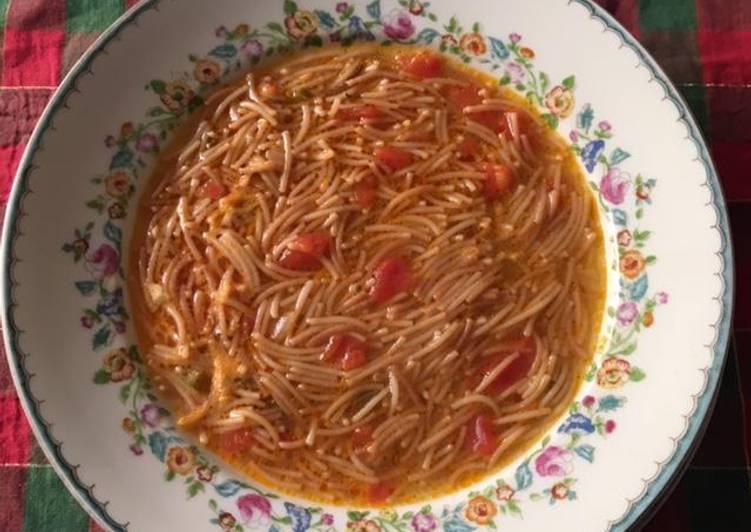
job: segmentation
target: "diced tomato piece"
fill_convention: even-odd
[[[519,357],[497,377],[492,384],[491,387],[499,391],[504,390],[526,376],[534,362],[534,357],[527,353],[520,353]]]
[[[289,249],[309,254],[317,258],[324,256],[328,252],[331,241],[331,237],[329,233],[322,231],[307,233],[298,236],[287,245]]]
[[[323,361],[334,363],[340,366],[343,370],[348,371],[363,366],[367,361],[367,357],[368,345],[352,335],[338,333],[331,336],[327,344],[321,357]]]
[[[318,269],[322,266],[320,260],[314,256],[307,253],[294,250],[288,248],[283,251],[278,263],[281,267],[296,271],[313,271]]]
[[[462,113],[465,107],[477,105],[481,104],[483,99],[479,93],[480,88],[475,85],[469,84],[465,85],[451,86],[447,91],[446,97],[448,101],[449,108],[456,113]]]
[[[359,449],[364,447],[369,444],[372,440],[372,435],[374,430],[373,426],[369,424],[365,424],[358,427],[353,431],[352,436],[352,444],[355,449]]]
[[[415,54],[402,54],[397,59],[403,72],[421,79],[436,77],[440,76],[443,71],[443,60],[441,56],[431,52],[423,51]]]
[[[222,450],[231,454],[241,454],[249,451],[255,443],[250,429],[245,428],[221,433],[217,437],[217,446]]]
[[[537,139],[533,133],[535,126],[534,120],[526,113],[517,109],[511,108],[504,113],[506,120],[506,125],[509,132],[512,130],[512,123],[516,126],[519,135],[526,135],[533,148],[537,147],[536,143]]]
[[[329,234],[325,232],[313,232],[300,235],[290,242],[282,254],[279,261],[280,266],[289,269],[299,271],[310,271],[318,269],[321,267],[320,259],[328,252],[330,246],[331,238]]]
[[[480,87],[470,84],[471,85],[453,86],[449,88],[446,96],[450,109],[457,113],[462,113],[465,107],[480,105],[484,99],[479,93]],[[485,112],[470,113],[465,116],[469,119],[479,123],[496,133],[500,133],[506,130],[508,126],[505,115],[503,111],[483,111]]]
[[[337,112],[337,117],[347,120],[359,120],[360,118],[374,120],[378,120],[383,119],[385,115],[380,109],[373,105],[365,105],[361,106],[341,109]]]
[[[477,454],[485,456],[491,456],[497,447],[496,437],[493,425],[491,420],[487,415],[481,414],[477,414],[468,421],[465,442],[467,449]]]
[[[382,481],[368,486],[368,502],[375,505],[381,505],[386,503],[388,499],[395,490],[395,488],[390,482]]]
[[[504,113],[499,111],[485,111],[483,112],[467,114],[467,118],[480,124],[496,133],[501,133],[507,130],[507,125]]]
[[[322,360],[328,362],[332,362],[341,358],[347,350],[347,340],[348,336],[343,334],[335,334],[330,337],[322,355]]]
[[[212,179],[203,185],[201,193],[202,196],[213,200],[217,200],[226,195],[228,191],[226,186],[222,182]]]
[[[377,160],[389,168],[393,172],[399,171],[413,163],[414,157],[410,152],[397,148],[385,146],[387,147],[377,148],[374,153]]]
[[[348,335],[346,335],[346,352],[357,350],[367,352],[368,348],[367,344],[356,337]]]
[[[372,174],[368,174],[355,185],[353,194],[355,202],[362,208],[367,209],[373,205],[377,196],[377,189],[378,185],[376,177]]]
[[[367,363],[367,356],[363,350],[355,349],[351,349],[346,352],[342,358],[340,364],[341,370],[348,371],[361,367]]]
[[[373,288],[370,295],[373,301],[378,304],[384,303],[397,295],[410,289],[414,280],[410,265],[403,257],[390,257],[381,261],[376,267],[373,274],[374,282]]]
[[[468,161],[474,159],[477,154],[478,154],[480,146],[479,141],[472,137],[468,137],[463,140],[457,147],[458,159],[462,161]]]
[[[519,356],[507,367],[493,381],[484,391],[494,395],[500,393],[527,375],[535,359],[535,344],[531,338],[523,338],[504,346],[502,351],[488,356],[480,365],[477,372],[471,375],[467,382],[468,388],[475,389],[489,373],[510,354],[518,352]]]
[[[502,195],[510,190],[515,180],[513,171],[508,167],[504,165],[496,165],[487,163],[482,166],[485,174],[483,193],[487,201],[492,202],[496,200]]]

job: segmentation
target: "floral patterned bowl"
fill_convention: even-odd
[[[65,80],[36,129],[23,160],[7,212],[3,244],[3,331],[15,383],[38,439],[67,487],[99,522],[110,530],[254,530],[461,531],[501,527],[505,530],[624,530],[635,524],[680,470],[707,420],[724,360],[732,295],[732,276],[726,213],[717,178],[696,125],[675,90],[649,56],[614,21],[587,0],[477,0],[463,3],[396,0],[285,0],[216,0],[146,0],[104,34]],[[300,47],[345,46],[361,39],[431,46],[492,74],[537,105],[549,125],[568,137],[597,196],[606,233],[609,271],[607,309],[596,354],[581,391],[554,429],[515,463],[473,487],[426,504],[381,510],[329,507],[287,497],[241,479],[179,434],[145,379],[130,322],[124,279],[135,202],[159,148],[183,119],[203,103],[203,97],[220,80],[269,57]]]

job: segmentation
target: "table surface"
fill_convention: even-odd
[[[751,274],[751,71],[751,0],[597,0],[646,46],[684,95],[707,136],[725,190],[733,234],[737,277],[737,290],[734,323],[735,333],[714,414],[701,444],[672,493],[643,529],[650,532],[695,531],[751,531]],[[4,207],[23,148],[46,103],[67,70],[100,33],[137,0],[0,0],[0,207]],[[12,386],[5,358],[0,356],[0,532],[71,532],[100,530],[65,490],[33,437]]]

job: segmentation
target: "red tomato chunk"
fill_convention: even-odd
[[[457,147],[458,159],[462,161],[469,161],[474,159],[477,155],[480,149],[480,145],[478,141],[474,138],[469,137],[463,140]]]
[[[494,165],[485,163],[481,166],[485,174],[485,178],[483,190],[483,194],[488,202],[496,201],[502,195],[510,191],[514,183],[515,178],[512,170],[504,165]]]
[[[385,481],[383,481],[369,485],[368,492],[368,502],[372,504],[379,505],[385,504],[390,496],[395,491],[395,487],[392,484]]]
[[[324,232],[314,232],[300,235],[288,244],[281,256],[279,261],[279,265],[290,270],[301,271],[310,271],[319,269],[321,265],[320,259],[328,253],[330,245],[331,239],[330,235]]]
[[[396,172],[412,164],[414,160],[413,156],[410,152],[400,149],[386,146],[376,149],[374,153],[376,159],[391,170],[391,172]]]
[[[475,85],[462,85],[449,88],[446,96],[448,103],[450,109],[457,113],[463,114],[466,107],[474,106],[482,104],[483,98],[479,92],[481,88]],[[469,119],[482,125],[496,133],[503,133],[507,128],[507,123],[504,111],[493,110],[469,113],[464,115]]]
[[[346,334],[335,334],[330,337],[322,355],[322,360],[328,362],[336,364],[343,370],[348,371],[363,366],[367,361],[367,355],[368,347],[364,342],[353,336]]]
[[[374,204],[377,197],[377,188],[378,184],[375,175],[369,174],[355,184],[353,191],[353,196],[356,203],[364,209],[368,209]]]
[[[414,54],[402,54],[397,59],[402,71],[420,79],[437,77],[441,75],[443,71],[443,59],[438,55],[434,53],[424,51]]]
[[[467,449],[477,454],[484,456],[491,456],[495,450],[497,446],[495,431],[491,420],[487,415],[481,414],[477,414],[468,422],[465,443]]]
[[[353,370],[358,368],[366,364],[367,360],[367,356],[363,350],[352,349],[346,352],[342,358],[340,364],[341,369],[347,371]]]
[[[287,248],[300,252],[309,254],[317,258],[324,256],[328,252],[331,240],[331,236],[325,232],[320,231],[300,235],[288,244]]]
[[[300,252],[294,250],[286,249],[282,254],[279,261],[279,265],[284,268],[297,271],[313,271],[319,269],[321,265],[320,261],[312,255]]]
[[[504,346],[502,351],[485,357],[475,373],[471,375],[467,382],[468,387],[473,389],[477,387],[484,378],[507,357],[516,352],[520,353],[518,357],[496,377],[493,381],[483,392],[493,395],[499,394],[526,376],[535,360],[535,348],[534,341],[529,338],[523,338]]]
[[[374,302],[378,304],[384,303],[401,293],[409,290],[412,286],[414,280],[410,265],[403,257],[391,257],[383,260],[377,265],[373,273],[374,283],[371,293],[371,297]]]
[[[218,448],[231,454],[241,454],[249,451],[254,444],[254,439],[250,430],[246,428],[221,433],[217,435],[217,444]]]
[[[482,104],[482,98],[479,93],[480,88],[474,85],[459,85],[457,86],[451,86],[447,91],[446,97],[448,101],[449,108],[456,113],[462,113],[464,108],[471,106]]]
[[[360,449],[366,446],[372,442],[372,434],[374,429],[372,425],[366,424],[355,428],[352,434],[352,444],[355,449]]]
[[[225,185],[219,181],[212,179],[203,185],[201,192],[202,196],[213,200],[217,200],[226,195],[228,191]]]
[[[379,120],[384,118],[384,113],[374,105],[365,105],[363,106],[340,109],[337,113],[337,117],[347,120],[359,120],[360,118],[372,120]]]

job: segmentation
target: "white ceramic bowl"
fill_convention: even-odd
[[[575,531],[626,530],[652,505],[687,459],[711,408],[724,360],[731,304],[732,276],[727,219],[717,178],[696,125],[676,91],[650,57],[618,24],[588,0],[475,0],[471,2],[273,0],[146,0],[105,33],[65,79],[38,125],[21,164],[7,212],[4,236],[3,327],[14,380],[35,432],[48,457],[71,492],[103,526],[113,530],[365,530],[466,531],[478,528]],[[436,47],[488,71],[535,102],[551,124],[571,141],[599,198],[606,233],[609,271],[607,311],[595,360],[579,395],[554,430],[512,465],[475,486],[421,506],[376,510],[330,507],[285,497],[239,479],[208,456],[186,452],[186,442],[150,393],[135,354],[123,283],[135,202],[154,159],[154,150],[211,87],[213,77],[195,69],[198,63],[225,78],[283,48],[348,42],[359,39],[402,41]]]

